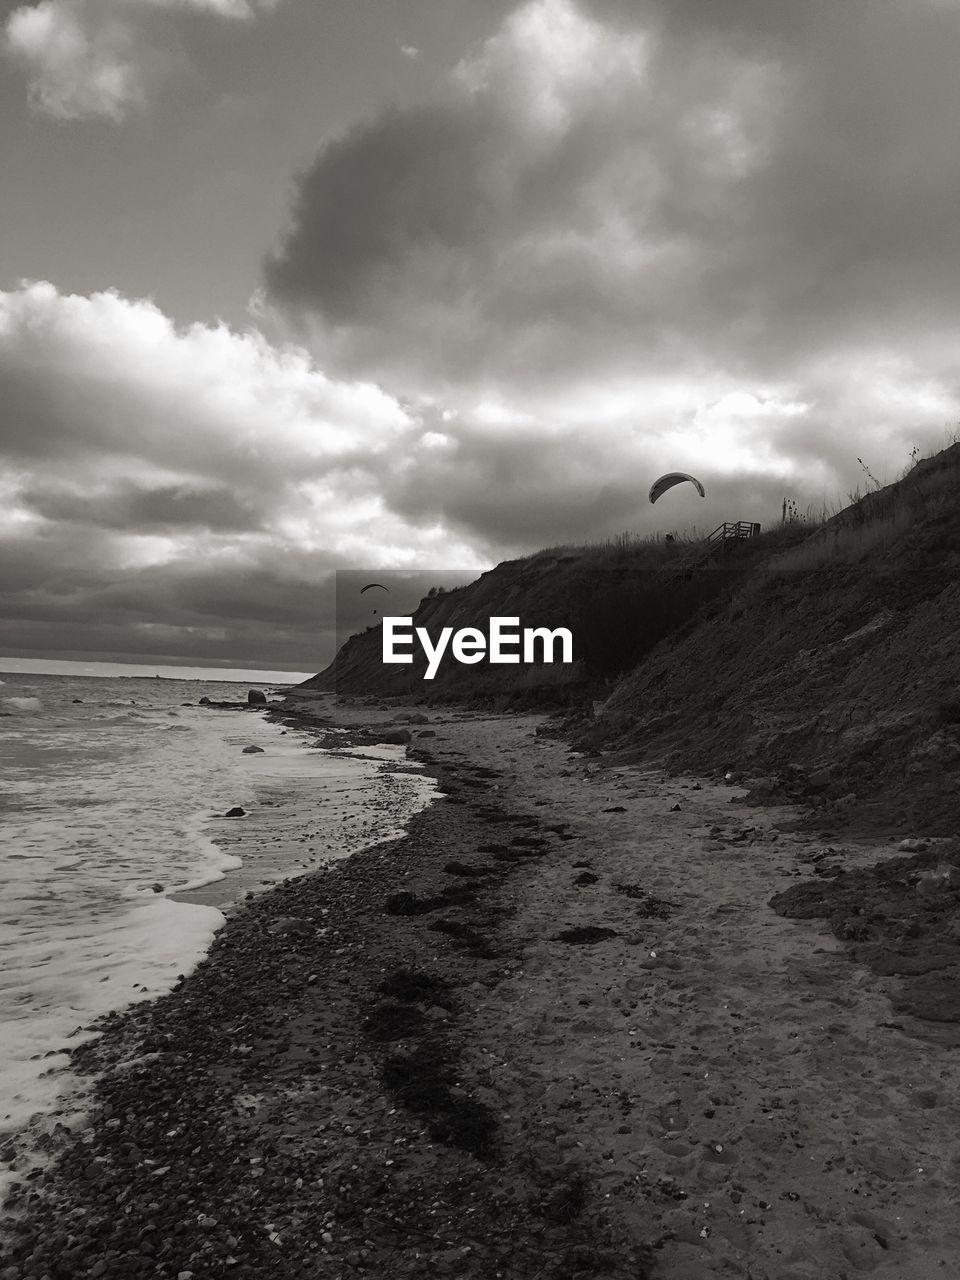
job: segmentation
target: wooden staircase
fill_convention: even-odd
[[[754,522],[738,521],[736,522],[725,522],[712,531],[703,541],[695,545],[679,557],[678,561],[665,570],[661,582],[665,585],[673,582],[686,580],[698,569],[710,561],[723,557],[742,541],[759,535],[761,524]]]

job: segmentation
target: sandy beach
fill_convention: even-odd
[[[207,960],[170,995],[107,1020],[102,1037],[76,1051],[77,1068],[102,1073],[88,1127],[65,1136],[57,1167],[25,1181],[5,1208],[2,1280],[78,1277],[464,1276],[468,1277],[823,1280],[867,1274],[905,1280],[960,1274],[956,1133],[960,1115],[953,1021],[913,1015],[900,967],[879,965],[826,919],[780,915],[770,899],[899,854],[889,841],[829,843],[797,821],[798,810],[743,803],[744,788],[576,754],[537,717],[437,711],[411,733],[410,755],[436,777],[443,797],[411,821],[406,835],[252,898],[222,928]],[[369,739],[404,711],[340,702],[336,718]],[[284,840],[305,837],[285,818]]]
[[[960,0],[10,0],[0,17],[3,178],[0,295],[0,1280],[960,1280],[960,151],[946,123],[960,115]]]

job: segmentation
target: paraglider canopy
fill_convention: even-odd
[[[705,491],[701,482],[689,474],[676,472],[671,472],[662,476],[654,482],[649,491],[649,501],[653,504],[669,489],[683,482],[690,482],[695,486],[701,497],[705,497]]]
[[[360,595],[375,587],[382,589],[389,592],[390,589],[379,583],[370,583],[361,588]]]

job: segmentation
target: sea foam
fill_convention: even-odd
[[[285,806],[261,811],[264,860],[247,871],[255,889],[310,868],[301,835],[278,843],[274,823],[294,820],[295,794],[309,804],[314,831],[322,813],[316,856],[327,860],[399,833],[402,822],[428,801],[431,788],[423,777],[391,772],[404,753],[395,749],[365,760],[307,748],[303,740],[254,714],[211,710],[195,705],[198,692],[227,701],[236,691],[143,680],[124,682],[125,702],[116,698],[117,681],[46,677],[12,684],[17,711],[44,706],[44,715],[0,719],[0,811],[0,1024],[0,1147],[16,1153],[13,1171],[0,1164],[0,1191],[26,1167],[30,1133],[79,1108],[67,1051],[95,1033],[92,1025],[105,1013],[166,992],[203,957],[225,917],[219,908],[238,897],[242,860],[215,843],[238,828],[223,817],[234,805],[256,810],[259,795],[282,797]],[[244,755],[242,747],[261,746],[258,754]]]

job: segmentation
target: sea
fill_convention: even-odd
[[[249,683],[0,672],[0,1198],[23,1165],[30,1138],[66,1114],[81,1084],[69,1072],[68,1049],[96,1032],[91,1026],[101,1015],[166,992],[203,957],[234,899],[306,870],[319,870],[371,843],[394,838],[433,795],[433,783],[405,762],[402,747],[336,751],[315,748],[310,737],[254,712],[203,707],[198,700],[245,702]],[[263,805],[286,805],[287,825],[257,844],[255,875],[242,865],[246,846],[224,814],[235,806],[265,816]],[[289,828],[298,797],[312,806],[309,844]],[[280,701],[279,691],[263,685],[269,703]]]

